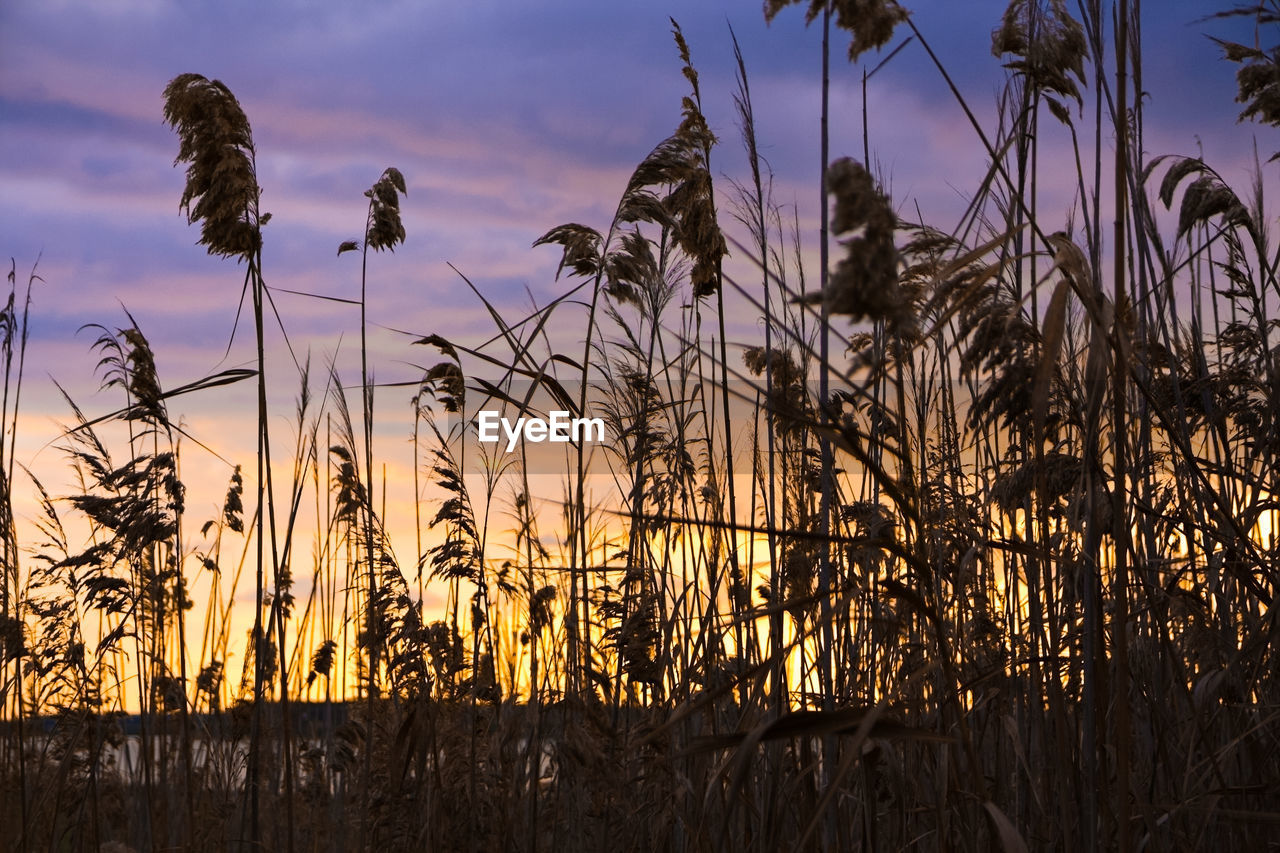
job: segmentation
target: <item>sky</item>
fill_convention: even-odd
[[[174,133],[163,123],[161,93],[171,77],[189,71],[220,79],[237,95],[253,126],[264,209],[274,215],[264,234],[264,271],[296,353],[310,352],[318,375],[332,361],[348,384],[357,381],[358,315],[350,305],[285,294],[283,289],[350,299],[359,293],[358,254],[335,255],[340,242],[362,236],[367,189],[389,165],[406,176],[405,245],[372,260],[368,309],[377,381],[414,381],[433,357],[410,341],[431,332],[477,343],[493,332],[483,306],[448,264],[462,272],[495,304],[515,317],[562,294],[557,249],[530,245],[552,226],[573,221],[604,228],[631,170],[679,121],[680,99],[686,92],[668,16],[680,22],[700,74],[705,111],[721,142],[713,165],[719,176],[746,176],[733,110],[734,68],[730,26],[741,44],[750,79],[763,154],[775,172],[774,194],[813,233],[818,214],[819,33],[792,7],[766,26],[759,2],[693,0],[633,3],[522,0],[321,2],[0,0],[0,257],[13,258],[20,287],[37,263],[17,455],[56,496],[72,489],[70,470],[57,446],[69,413],[58,384],[93,418],[119,407],[119,391],[99,391],[91,325],[127,326],[126,308],[153,344],[163,385],[173,387],[229,367],[253,366],[252,334],[242,321],[233,340],[243,272],[233,261],[208,256],[178,206],[184,180]],[[1173,0],[1144,4],[1148,153],[1202,154],[1238,186],[1248,181],[1255,138],[1263,160],[1280,146],[1274,129],[1236,122],[1234,70],[1206,34],[1252,43],[1248,22],[1202,20],[1227,4]],[[872,159],[900,210],[917,210],[939,227],[951,228],[985,168],[985,156],[949,89],[917,42],[876,72],[867,89]],[[991,130],[1005,71],[989,49],[1004,3],[921,0],[905,5],[985,127]],[[249,466],[254,446],[248,383],[174,401],[173,414],[225,458]],[[832,78],[832,156],[861,154],[861,68],[843,61],[845,37],[837,34]],[[401,474],[408,464],[409,390],[392,387],[378,393],[384,459]],[[277,334],[272,332],[273,427],[287,437],[298,382]],[[196,497],[211,508],[221,499],[229,469],[224,461],[193,451],[184,464],[211,484]],[[1065,222],[1071,203],[1072,170],[1043,188]],[[1046,157],[1066,155],[1062,129],[1045,130]],[[732,333],[750,339],[756,326],[746,317]]]

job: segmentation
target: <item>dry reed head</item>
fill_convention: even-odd
[[[677,23],[672,19],[673,33],[683,65],[682,72],[691,85],[692,95],[682,99],[682,121],[672,139],[683,150],[679,159],[684,161],[667,182],[674,186],[663,202],[673,224],[673,238],[691,260],[690,279],[696,297],[710,296],[719,288],[720,263],[727,251],[726,243],[719,227],[709,162],[711,150],[718,141],[710,129],[702,112],[698,75],[691,62],[689,47]]]
[[[1159,188],[1159,198],[1166,208],[1172,208],[1174,194],[1182,181],[1193,175],[1197,176],[1185,190],[1179,210],[1178,237],[1185,236],[1195,225],[1203,223],[1216,216],[1221,217],[1225,225],[1238,225],[1248,228],[1251,224],[1247,210],[1233,190],[1225,184],[1216,171],[1198,158],[1171,158],[1167,155],[1153,159],[1144,171],[1144,180],[1166,159],[1174,159],[1173,164],[1166,173]]]
[[[758,377],[768,374],[771,381],[766,403],[769,415],[780,434],[802,432],[814,420],[805,373],[796,362],[790,349],[750,347],[743,352],[743,363],[752,375]]]
[[[843,158],[831,164],[827,173],[827,188],[835,202],[832,230],[835,235],[853,234],[840,240],[847,252],[833,270],[823,297],[832,313],[846,315],[854,319],[883,320],[896,327],[901,327],[912,319],[910,303],[898,279],[898,253],[894,240],[896,218],[889,200],[880,190],[871,176],[861,164],[849,158]]]
[[[606,275],[605,291],[613,298],[621,302],[629,302],[643,309],[649,303],[641,294],[651,294],[663,284],[651,241],[642,235],[637,228],[621,236],[622,248],[609,254],[605,261]]]
[[[92,347],[102,354],[97,366],[103,372],[102,389],[123,388],[130,396],[130,404],[122,416],[127,420],[140,421],[153,426],[165,428],[169,425],[153,353],[148,340],[136,325],[113,332],[98,324],[89,324],[86,328],[99,329],[101,334]]]
[[[222,509],[223,520],[227,527],[236,533],[242,533],[244,529],[243,520],[243,482],[240,465],[236,465],[234,469]]]
[[[897,25],[907,19],[909,12],[892,0],[836,0],[832,5],[837,26],[853,34],[853,38],[849,51],[849,61],[856,61],[861,54],[874,48],[880,48],[890,40]],[[764,13],[767,21],[771,21],[786,6],[793,5],[800,0],[765,0]],[[810,23],[818,17],[831,0],[811,0],[806,13],[806,23]]]
[[[563,246],[563,254],[556,273],[557,280],[567,266],[576,276],[594,276],[600,269],[601,261],[600,256],[603,240],[599,232],[592,228],[576,223],[569,223],[551,229],[536,240],[532,245],[557,244]]]
[[[1029,84],[1039,91],[1058,95],[1082,103],[1079,86],[1084,84],[1084,59],[1088,51],[1083,28],[1067,11],[1064,0],[1052,0],[1046,5],[1040,0],[1013,0],[1005,11],[1001,25],[992,35],[992,52],[996,57],[1008,54],[1019,58],[1007,62],[1005,67],[1024,74]],[[1048,97],[1051,110],[1063,123],[1069,122],[1069,113],[1057,98]]]
[[[179,134],[180,148],[174,164],[188,163],[187,178],[180,204],[191,223],[201,222],[202,231],[201,242],[211,254],[249,258],[261,245],[260,224],[265,224],[268,216],[259,217],[257,208],[260,191],[256,181],[252,134],[248,119],[234,95],[221,81],[207,79],[200,74],[188,73],[173,78],[164,90],[164,119]]]
[[[134,327],[121,330],[120,337],[127,343],[128,379],[128,389],[136,404],[129,414],[131,418],[148,420],[154,423],[163,424],[167,421],[153,353],[148,341],[141,331]]]
[[[1237,72],[1238,95],[1235,100],[1247,105],[1239,116],[1239,120],[1255,119],[1274,126],[1280,126],[1280,44],[1265,51],[1257,46],[1248,46],[1215,38],[1211,39],[1222,48],[1224,58],[1241,66]],[[1275,23],[1276,13],[1266,11],[1263,4],[1253,7],[1242,7],[1218,14],[1214,17],[1227,17],[1257,14],[1257,23]]]
[[[686,97],[683,102],[684,117],[676,132],[653,149],[634,171],[619,207],[618,221],[648,222],[670,229],[673,240],[691,260],[690,280],[697,297],[713,294],[718,286],[719,262],[728,250],[715,213],[713,184],[707,161],[709,151],[717,141],[693,99]],[[665,189],[665,194],[655,194],[654,189]],[[570,245],[565,242],[567,258]]]
[[[390,166],[365,194],[370,200],[370,204],[366,234],[366,244],[368,248],[376,250],[394,250],[395,245],[405,242],[406,234],[400,215],[400,195],[407,194],[405,179],[399,170]]]
[[[720,282],[720,263],[728,248],[718,223],[709,161],[710,153],[717,141],[701,110],[699,78],[691,63],[689,47],[678,25],[672,20],[673,33],[683,65],[682,71],[693,92],[682,99],[682,121],[675,132],[656,146],[634,170],[618,206],[612,225],[650,223],[668,231],[673,241],[690,260],[689,278],[697,298],[715,294]],[[656,268],[645,238],[634,228],[623,237],[621,249],[611,250],[599,231],[573,222],[550,229],[532,245],[559,244],[564,248],[556,277],[568,266],[576,275],[607,277],[607,290],[616,300],[637,302],[637,291],[658,285],[661,277],[650,273]]]

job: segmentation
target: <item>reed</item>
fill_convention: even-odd
[[[989,116],[973,109],[931,49],[929,24],[882,0],[814,1],[804,14],[822,25],[822,220],[815,235],[774,199],[744,53],[736,43],[735,106],[748,174],[713,181],[718,155],[690,45],[673,21],[676,56],[686,84],[670,135],[641,157],[606,223],[555,225],[533,244],[559,252],[557,296],[529,309],[496,303],[457,270],[493,322],[487,341],[428,327],[404,339],[410,353],[434,353],[409,387],[416,530],[404,544],[380,501],[374,428],[393,413],[377,408],[366,312],[370,254],[402,243],[408,181],[391,168],[370,188],[361,251],[360,376],[345,377],[331,353],[322,395],[301,364],[291,471],[272,482],[264,343],[271,289],[262,275],[263,225],[248,118],[225,85],[183,74],[165,90],[165,113],[188,169],[182,204],[209,251],[244,264],[259,363],[165,390],[149,343],[136,323],[93,329],[101,381],[124,396],[118,411],[90,418],[74,402],[62,445],[81,487],[64,500],[29,478],[42,510],[36,542],[19,543],[12,516],[13,453],[31,284],[0,313],[5,380],[0,488],[2,546],[0,836],[9,850],[203,849],[662,850],[1027,850],[1264,849],[1280,821],[1275,627],[1278,403],[1275,317],[1280,257],[1265,207],[1263,170],[1241,191],[1201,158],[1146,153],[1141,4],[1015,0],[995,26],[991,50],[1007,62],[1006,88]],[[923,222],[874,172],[867,112],[860,160],[827,151],[828,80],[856,72],[831,56],[847,35],[865,94],[886,62],[930,62],[990,157],[956,223]],[[182,454],[214,452],[168,413],[174,398],[257,379],[258,463],[208,486],[219,508],[197,536],[188,530]],[[515,418],[560,411],[604,421],[610,441],[491,450],[465,428],[480,409]],[[1221,41],[1237,71],[1243,118],[1276,125],[1274,51]],[[255,608],[238,683],[227,675],[234,601],[245,566],[253,567]],[[1049,171],[1073,173],[1078,213],[1048,208],[1041,187]],[[1223,12],[1253,17],[1261,40],[1274,36],[1278,5]],[[759,338],[732,345],[730,319],[759,318]],[[814,287],[804,265],[813,242],[820,260]]]

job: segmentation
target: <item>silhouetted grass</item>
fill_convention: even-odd
[[[519,317],[469,285],[494,322],[483,344],[429,329],[415,342],[442,360],[423,369],[411,402],[417,525],[412,562],[397,556],[378,496],[373,372],[364,338],[369,253],[402,242],[400,172],[388,168],[370,190],[364,239],[340,246],[362,254],[360,413],[354,419],[336,366],[317,401],[302,365],[288,499],[272,483],[263,346],[269,302],[248,119],[222,84],[183,74],[165,90],[165,111],[189,168],[184,203],[210,251],[245,262],[260,364],[166,391],[142,330],[97,328],[101,379],[125,395],[119,411],[91,420],[74,405],[63,446],[83,488],[61,503],[38,484],[40,542],[18,544],[10,494],[26,314],[15,291],[0,318],[5,369],[3,513],[1,833],[11,849],[566,850],[1263,850],[1280,825],[1275,613],[1280,396],[1274,316],[1280,262],[1259,179],[1241,195],[1202,159],[1145,154],[1138,5],[1015,1],[992,36],[1010,71],[996,117],[981,119],[951,87],[991,158],[961,221],[950,227],[906,217],[864,162],[825,155],[821,269],[811,287],[801,258],[810,236],[773,201],[742,53],[735,100],[750,176],[718,187],[698,76],[680,28],[673,30],[688,88],[674,132],[640,161],[607,223],[556,225],[533,245],[558,247],[562,296]],[[258,461],[249,489],[236,466],[219,516],[190,532],[171,398],[257,376]],[[530,491],[544,458],[479,450],[461,428],[480,408],[542,416],[544,400],[608,424],[608,445],[569,444],[558,459],[559,506]],[[933,62],[926,29],[889,1],[808,5],[824,28],[824,69],[841,29],[853,31],[850,57],[911,38]],[[1274,53],[1222,42],[1238,72],[1244,116],[1276,125]],[[229,674],[231,605],[245,565],[254,566],[256,609],[238,681]],[[1075,175],[1079,224],[1043,208],[1037,186],[1049,171]],[[762,332],[732,359],[724,318],[736,309],[758,316]],[[1243,10],[1271,37],[1280,6]],[[86,544],[70,543],[59,512],[89,526]],[[207,602],[188,595],[196,572],[213,578]],[[726,251],[747,262],[741,281],[724,271]],[[430,589],[447,600],[441,613],[423,608]]]

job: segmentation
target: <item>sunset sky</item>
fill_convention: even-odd
[[[232,261],[207,256],[177,206],[185,176],[172,165],[178,140],[160,118],[166,81],[186,71],[221,79],[238,96],[253,125],[265,209],[274,215],[264,234],[264,267],[269,286],[351,299],[359,294],[359,257],[334,257],[339,242],[362,236],[366,188],[390,165],[407,176],[404,246],[371,262],[370,322],[385,327],[479,342],[493,331],[481,305],[445,263],[452,263],[513,316],[564,291],[554,280],[558,251],[529,245],[550,227],[572,220],[604,228],[632,167],[676,126],[685,89],[667,15],[681,23],[701,75],[705,112],[722,141],[714,168],[741,180],[746,174],[733,112],[734,68],[729,24],[736,32],[747,61],[763,152],[775,170],[774,198],[811,227],[817,218],[819,34],[794,7],[766,26],[759,3],[698,0],[642,3],[482,1],[464,3],[210,2],[6,0],[0,7],[0,255],[15,258],[20,285],[39,260],[18,454],[57,495],[70,489],[68,469],[52,443],[69,415],[51,380],[61,382],[91,418],[119,406],[118,394],[98,393],[87,323],[124,326],[127,307],[154,344],[162,382],[171,388],[222,368],[252,365],[252,334],[243,322],[226,358],[243,274]],[[1199,20],[1226,4],[1179,1],[1146,4],[1147,145],[1150,153],[1202,154],[1238,187],[1248,181],[1254,136],[1263,160],[1280,145],[1270,128],[1236,124],[1234,71],[1205,33],[1252,42],[1249,22]],[[898,207],[950,229],[981,175],[986,160],[951,93],[918,44],[911,44],[872,79],[869,96],[871,155]],[[989,45],[1004,3],[923,1],[906,4],[986,128],[995,127],[995,99],[1004,74]],[[357,382],[358,313],[349,305],[276,294],[294,349],[311,352],[318,376],[332,357],[348,384]],[[236,462],[253,458],[249,385],[174,401],[195,434]],[[848,38],[839,33],[834,52],[832,157],[861,152],[859,70],[842,59]],[[401,334],[375,327],[371,338],[378,381],[412,381],[433,357]],[[379,396],[390,465],[407,465],[408,391],[396,387]],[[268,365],[279,381],[276,429],[286,432],[297,380],[278,346]],[[1061,185],[1041,189],[1064,226],[1072,194],[1072,169],[1065,159]],[[228,471],[193,458],[188,467],[218,477],[202,500],[219,501]],[[1046,133],[1047,156],[1063,156],[1067,137],[1056,127]],[[754,327],[745,317],[738,330],[749,337]],[[749,269],[731,257],[728,272]]]

